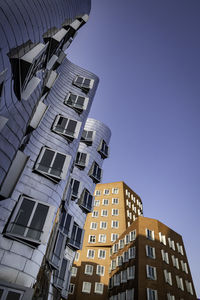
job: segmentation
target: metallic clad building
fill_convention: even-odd
[[[110,138],[110,130],[101,122],[91,119],[87,119],[99,80],[97,76],[73,64],[67,59],[64,51],[69,47],[81,26],[86,23],[90,10],[90,1],[85,0],[31,1],[1,1],[0,20],[1,51],[0,62],[0,202],[1,209],[0,220],[0,299],[54,299],[67,298],[71,267],[76,250],[81,249],[84,232],[83,228],[87,213],[93,209],[93,195],[95,184],[101,181],[103,160],[108,156],[108,146]]]

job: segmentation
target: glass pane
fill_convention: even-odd
[[[70,135],[73,136],[74,135],[77,123],[77,122],[73,120],[69,120],[69,122],[66,131],[65,129],[65,133]]]
[[[85,164],[87,155],[86,153],[82,153],[81,156],[81,160],[82,164]]]
[[[48,173],[49,169],[50,166],[55,153],[54,151],[47,149],[45,149],[45,151],[41,160],[38,167],[38,170],[40,170]]]
[[[93,131],[88,131],[87,134],[87,139],[92,139]]]
[[[59,227],[62,228],[63,228],[65,219],[66,217],[66,212],[65,209],[62,213],[62,215]]]
[[[68,261],[65,259],[63,259],[62,264],[60,271],[59,278],[64,280],[66,269],[67,271],[67,267]]]
[[[78,248],[81,242],[82,233],[82,229],[81,228],[77,228],[76,241],[76,246],[78,246]]]
[[[0,299],[1,299],[3,294],[3,290],[1,288],[0,290]]]
[[[37,240],[41,240],[40,239],[42,233],[42,230],[46,219],[49,208],[49,207],[40,203],[38,204],[31,222],[30,227],[27,233],[27,237]]]
[[[54,249],[52,257],[52,261],[57,267],[59,264],[60,260],[60,256],[62,248],[64,237],[64,235],[62,233],[58,232],[58,233]]]
[[[61,176],[62,170],[65,160],[66,156],[65,158],[65,155],[58,153],[57,154],[50,172],[52,175]]]
[[[81,77],[77,77],[76,82],[76,83],[81,84],[82,84],[83,80],[83,78]]]
[[[85,79],[84,82],[84,86],[89,87],[90,85],[90,79]]]
[[[64,228],[64,233],[67,234],[69,233],[71,223],[72,219],[72,216],[69,214],[68,213],[66,220]]]
[[[72,193],[75,197],[76,195],[77,197],[78,193],[80,182],[76,180],[74,180],[73,189]]]
[[[16,217],[13,223],[11,223],[11,229],[10,231],[11,233],[19,235],[24,236],[26,228],[28,223],[33,209],[35,204],[35,202],[28,199],[24,198],[18,212]]]
[[[81,97],[79,96],[76,102],[76,105],[75,106],[79,108],[82,108],[83,107],[85,98],[83,97]]]
[[[68,119],[63,117],[60,117],[55,127],[57,129],[55,130],[62,133],[66,130],[65,129]]]
[[[6,300],[19,300],[21,298],[21,294],[18,293],[13,291],[9,291],[7,295]]]

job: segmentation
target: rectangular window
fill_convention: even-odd
[[[63,136],[70,142],[74,140],[76,138],[77,140],[81,126],[81,122],[79,122],[76,120],[70,119],[65,117],[61,115],[57,115],[52,128],[53,131]]]
[[[105,243],[106,241],[106,234],[99,234],[99,242],[101,243]]]
[[[104,276],[105,271],[105,267],[101,265],[97,265],[96,272],[96,274],[100,276]]]
[[[91,146],[93,141],[94,135],[94,131],[91,131],[83,130],[82,134],[81,139],[80,141],[85,143],[86,145]]]
[[[191,294],[191,295],[195,294],[193,292],[192,283],[187,281],[186,279],[185,281],[187,292]]]
[[[88,173],[88,174],[92,179],[94,183],[99,183],[101,181],[102,175],[102,170],[96,162],[94,161]]]
[[[101,221],[100,224],[100,229],[105,229],[106,231],[107,227],[107,222]]]
[[[125,243],[124,244],[124,239],[120,239],[122,240],[119,240],[119,249],[122,249],[123,248]]]
[[[115,274],[113,277],[113,285],[115,286],[119,286],[120,285],[121,277],[121,273],[117,273],[119,274]]]
[[[100,206],[100,200],[94,200],[94,206]]]
[[[88,264],[87,264],[85,266],[85,272],[84,273],[88,275],[93,275],[93,266]]]
[[[71,215],[66,212],[66,210],[63,210],[61,217],[60,223],[59,226],[60,230],[63,231],[66,236],[67,234],[67,237],[70,237],[71,235],[72,230],[74,221],[74,219]]]
[[[128,249],[129,253],[129,259],[135,258],[136,254],[136,247],[134,246],[135,247],[131,247]]]
[[[129,260],[129,251],[124,251],[123,254],[123,260],[124,262],[128,262]]]
[[[127,268],[127,279],[129,280],[130,279],[134,279],[135,277],[135,266],[131,266]]]
[[[96,230],[97,228],[97,223],[95,222],[91,222],[90,227],[90,229]]]
[[[69,286],[68,293],[73,295],[74,294],[75,284],[70,283]]]
[[[177,268],[178,270],[179,268],[179,263],[178,258],[176,258],[173,254],[172,256],[172,260],[173,266]]]
[[[127,270],[122,270],[121,273],[121,283],[123,283],[127,282]]]
[[[108,210],[101,210],[101,216],[106,217],[108,216]]]
[[[175,244],[177,244],[177,248],[178,252],[182,255],[184,255],[183,248],[183,246],[178,243]]]
[[[113,188],[112,190],[112,194],[118,194],[119,190],[118,188]]]
[[[46,147],[43,147],[40,153],[36,162],[34,170],[53,180],[57,182],[61,179],[65,179],[66,176],[68,171],[71,160],[71,156],[51,149]]]
[[[173,249],[175,252],[175,243],[172,239],[171,241],[171,238],[168,238],[169,247]]]
[[[165,282],[169,284],[170,285],[172,285],[172,278],[171,273],[166,270],[164,270],[164,272]]]
[[[83,210],[87,212],[91,212],[93,208],[93,197],[88,190],[84,188],[83,192],[82,193],[78,202],[79,205]]]
[[[108,157],[109,151],[108,151],[109,149],[105,141],[102,139],[99,146],[97,150],[101,156],[102,158],[103,159],[104,159]]]
[[[134,230],[130,232],[130,241],[134,241],[136,238],[136,230]]]
[[[117,243],[113,245],[113,253],[116,253],[117,252],[119,248],[118,243]]]
[[[133,300],[134,298],[134,289],[133,288],[131,289],[126,290],[126,300]]]
[[[100,196],[101,195],[101,191],[97,190],[95,192],[95,196]]]
[[[117,266],[121,266],[123,263],[123,256],[117,256]]]
[[[146,237],[151,240],[154,240],[154,231],[152,230],[146,229]]]
[[[112,216],[118,216],[119,214],[119,210],[117,209],[112,209]]]
[[[69,267],[70,261],[65,258],[63,258],[61,265],[59,270],[55,270],[53,274],[53,281],[54,285],[60,289],[66,290],[68,291],[69,286],[69,282],[71,273],[69,269]]]
[[[95,291],[94,292],[98,294],[103,294],[104,284],[97,282],[95,282]]]
[[[110,190],[108,189],[104,189],[103,193],[105,194],[103,195],[109,195],[110,194]]]
[[[111,241],[114,242],[118,239],[119,235],[120,234],[111,233]]]
[[[129,244],[130,240],[130,234],[127,234],[125,237],[125,244]]]
[[[83,293],[87,293],[90,294],[91,290],[91,282],[85,282],[83,281],[82,287],[82,291]]]
[[[165,246],[166,244],[166,237],[164,234],[163,236],[161,232],[159,232],[159,236],[160,242],[164,244]]]
[[[77,249],[77,250],[82,248],[83,239],[84,235],[84,230],[77,225],[79,224],[74,223],[73,226],[71,237],[68,242],[68,244],[72,246],[73,248]]]
[[[146,255],[150,258],[155,259],[156,257],[155,252],[155,248],[148,245],[146,245]]]
[[[52,250],[50,254],[49,261],[49,262],[53,268],[59,269],[60,264],[66,241],[65,235],[59,230],[58,230],[56,238],[55,243]]]
[[[184,291],[183,279],[176,275],[177,287],[183,291]]]
[[[111,260],[111,268],[113,271],[116,267],[116,260],[114,259],[115,260]]]
[[[119,221],[115,220],[112,220],[111,227],[114,228],[118,228],[119,226]]]
[[[103,259],[107,258],[106,257],[106,251],[104,250],[100,250],[102,249],[98,250],[98,258]]]
[[[88,242],[91,243],[95,243],[96,241],[96,236],[94,235],[89,235],[89,237]]]
[[[98,217],[98,211],[95,211],[95,209],[92,213],[92,217]]]
[[[107,199],[103,199],[102,201],[102,205],[107,206],[109,204],[109,200]]]
[[[156,272],[156,268],[148,265],[146,265],[147,278],[154,280],[157,280]]]
[[[119,199],[117,198],[112,198],[112,204],[118,204],[119,203]]]
[[[175,296],[170,294],[171,293],[167,293],[167,300],[175,300]]]
[[[75,257],[75,259],[73,260],[78,261],[79,259],[80,253],[78,252],[76,252]]]
[[[152,290],[154,289],[147,288],[147,300],[158,300],[157,291],[158,290]]]
[[[71,271],[71,275],[72,277],[76,277],[78,268],[76,267],[72,267]]]
[[[21,241],[25,241],[31,244],[36,245],[42,244],[46,243],[47,238],[51,224],[54,214],[54,209],[56,208],[50,206],[46,203],[27,197],[21,196],[16,206],[13,211],[11,218],[8,225],[6,229],[6,235],[13,237]]]
[[[82,110],[86,110],[88,105],[89,99],[88,97],[84,97],[73,93],[69,92],[66,97],[64,101],[64,105],[65,104],[75,110],[76,112],[81,113],[84,111]]]
[[[71,192],[71,200],[75,200],[79,197],[79,193],[80,183],[79,181],[74,179],[75,178],[71,178],[70,184]]]
[[[87,254],[87,258],[94,259],[95,255],[95,251],[91,249],[88,249]]]
[[[169,257],[167,251],[166,253],[163,249],[161,250],[162,260],[168,264],[169,264]]]
[[[94,80],[93,79],[89,79],[81,76],[75,76],[77,77],[73,80],[73,84],[79,88],[83,91],[87,93],[88,93],[90,89],[92,89],[94,84]]]
[[[181,262],[182,271],[186,273],[187,275],[188,273],[188,269],[186,261],[185,264],[181,259],[180,263]]]
[[[79,168],[80,169],[84,169],[86,167],[87,163],[87,154],[82,152],[77,152],[76,158],[75,161],[75,166]]]

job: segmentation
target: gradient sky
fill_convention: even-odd
[[[69,49],[68,58],[77,64],[97,74],[100,78],[100,82],[93,105],[89,116],[100,120],[109,126],[112,132],[110,147],[110,158],[104,161],[104,171],[103,182],[125,181],[143,200],[144,216],[158,219],[177,232],[182,235],[198,297],[200,297],[200,215],[200,96],[200,0],[93,0],[89,22],[81,30]]]

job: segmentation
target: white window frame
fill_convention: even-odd
[[[109,195],[110,194],[110,190],[108,189],[104,189],[103,194],[105,195]]]
[[[169,256],[167,252],[165,252],[162,248],[161,250],[162,259],[165,263],[169,264]]]
[[[103,294],[104,286],[104,284],[103,283],[95,282],[95,286],[94,293],[99,294]],[[101,287],[101,289],[98,288]]]
[[[73,266],[71,270],[71,275],[72,277],[76,277],[78,268]]]
[[[150,245],[146,245],[146,256],[150,258],[155,259],[156,258],[155,251],[155,247],[151,247]],[[152,256],[151,254],[152,252]]]
[[[165,268],[164,272],[165,282],[172,286],[172,279],[171,272],[168,272]]]
[[[111,227],[114,228],[119,228],[119,221],[117,220],[112,220],[111,223]]]
[[[154,230],[149,230],[151,229],[146,228],[146,235],[147,239],[152,240],[152,241],[155,240]]]
[[[96,258],[95,257],[95,250],[91,249],[88,249],[87,252],[87,258],[92,259]],[[92,255],[91,256],[91,254],[92,254]]]
[[[105,259],[106,258],[106,250],[100,249],[98,251],[98,258],[101,259]],[[102,256],[102,253],[104,253],[105,255]]]
[[[96,235],[89,235],[88,242],[89,243],[96,243]]]
[[[119,214],[119,209],[112,209],[112,216],[118,216]]]
[[[107,222],[105,221],[100,221],[100,229],[106,230],[107,228]]]
[[[97,230],[97,226],[98,226],[97,222],[91,222],[90,225],[90,229],[93,230]],[[95,225],[94,226],[94,224],[95,224]]]
[[[130,235],[130,242],[134,241],[136,238],[136,229],[134,230],[129,233]]]
[[[127,269],[127,278],[128,280],[136,278],[135,277],[135,267],[133,264],[131,267],[130,265]]]
[[[100,206],[100,200],[94,200],[94,206],[96,207]]]
[[[157,280],[156,267],[150,266],[151,265],[146,265],[146,270],[147,278],[153,280]]]
[[[105,272],[105,266],[99,265],[97,265],[96,268],[96,274],[100,276],[104,276]]]
[[[85,266],[84,274],[92,276],[90,275],[93,275],[93,269],[94,269],[93,265],[87,264]]]
[[[112,198],[112,204],[117,205],[119,204],[119,198]]]
[[[154,289],[147,288],[147,300],[158,300],[157,290],[152,290]]]
[[[93,88],[94,83],[94,79],[89,78],[79,75],[78,75],[74,78],[73,83],[74,85],[79,88],[86,92],[87,92],[91,89]],[[90,80],[89,84],[88,86],[84,86],[84,81],[86,80]],[[82,83],[77,83],[77,80],[79,77],[83,79]]]
[[[178,258],[177,258],[173,255],[171,256],[172,260],[173,266],[177,268],[178,270],[179,268],[179,263]]]
[[[112,188],[112,194],[118,194],[119,192],[119,188]]]
[[[101,195],[101,191],[100,190],[96,190],[95,192],[95,196],[100,196]]]
[[[108,210],[102,209],[101,212],[101,216],[104,217],[108,217]]]
[[[160,232],[159,231],[159,236],[160,242],[164,244],[165,246],[166,244],[166,236],[164,235]]]
[[[109,200],[107,199],[103,199],[102,201],[102,205],[106,206],[109,205]]]
[[[129,259],[135,258],[136,256],[136,247],[134,246],[132,247],[131,247],[128,249],[129,253]]]
[[[70,282],[68,290],[68,292],[71,296],[72,295],[74,294],[75,286],[76,285]]]
[[[111,241],[114,242],[119,238],[119,234],[115,233],[111,233]]]
[[[99,234],[99,237],[98,242],[101,243],[106,243],[106,234]]]
[[[99,213],[98,211],[93,210],[92,215],[93,218],[97,218]]]
[[[83,281],[82,288],[82,292],[84,293],[86,293],[90,294],[91,290],[91,282],[87,282]]]

